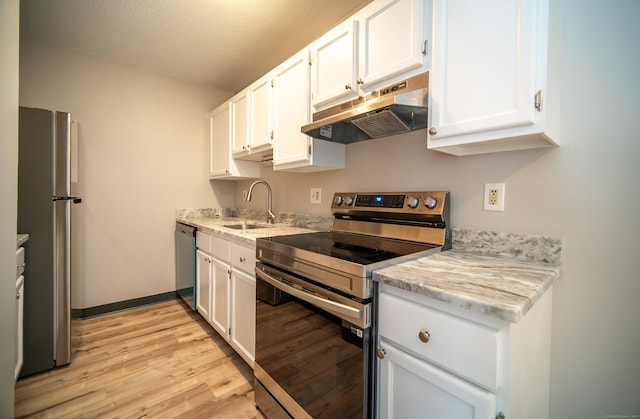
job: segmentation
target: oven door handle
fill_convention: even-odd
[[[258,277],[271,285],[305,301],[315,305],[318,307],[326,310],[352,319],[363,320],[363,310],[356,308],[318,296],[302,289],[290,285],[276,278],[275,278],[256,268],[256,273]]]

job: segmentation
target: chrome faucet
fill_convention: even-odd
[[[249,188],[246,199],[247,202],[250,202],[252,197],[252,193],[254,186],[261,183],[265,185],[267,189],[268,193],[268,216],[267,223],[272,225],[275,221],[275,215],[272,211],[272,191],[270,185],[265,181],[260,179],[252,183]]]

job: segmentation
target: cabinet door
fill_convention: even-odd
[[[508,2],[493,0],[478,2],[471,0],[434,0],[434,40],[430,86],[431,105],[429,111],[430,122],[429,145],[432,148],[466,142],[489,141],[507,137],[507,133],[486,135],[482,133],[521,127],[533,127],[537,120],[536,92],[542,88],[546,77],[541,65],[546,66],[546,38],[548,30],[545,15],[545,1],[523,0]]]
[[[369,86],[414,69],[427,68],[428,58],[425,44],[428,24],[430,17],[426,15],[425,4],[430,4],[430,0],[387,0],[374,3],[364,10],[359,23],[360,43],[359,54],[360,58],[359,75],[363,83],[363,89],[367,90]]]
[[[231,118],[230,103],[227,102],[210,113],[210,139],[209,162],[209,175],[211,178],[228,176],[231,172],[230,163],[230,157],[231,153],[230,146],[230,130]]]
[[[250,144],[252,153],[271,151],[273,147],[273,132],[272,89],[271,85],[272,75],[268,74],[257,81],[249,87],[250,95],[250,122],[251,128],[250,132],[251,138]]]
[[[17,380],[22,368],[24,361],[24,353],[23,349],[24,335],[24,276],[20,275],[16,282],[16,360],[14,374],[14,380]]]
[[[309,137],[300,131],[301,127],[310,121],[310,102],[309,98],[310,78],[310,67],[308,63],[308,55],[306,49],[292,57],[274,70],[274,113],[275,122],[274,166],[277,170],[277,165],[297,162],[304,163],[309,162],[310,154]]]
[[[211,293],[212,297],[211,320],[212,325],[221,335],[224,339],[229,340],[229,300],[230,266],[222,262],[215,258],[212,258],[212,285]]]
[[[249,104],[250,100],[249,95],[249,90],[245,89],[240,93],[236,95],[230,100],[231,114],[231,136],[233,157],[237,157],[250,152],[250,137],[249,114]]]
[[[232,106],[231,101],[227,101],[209,114],[210,123],[209,172],[209,179],[253,178],[260,176],[260,167],[259,162],[236,160],[232,158],[232,137],[231,133],[232,121]],[[239,105],[237,111],[243,106]]]
[[[255,354],[255,331],[256,285],[255,276],[240,271],[232,270],[231,311],[231,344],[249,365],[253,366]]]
[[[196,254],[196,306],[198,311],[204,319],[205,318],[209,323],[211,320],[211,260],[209,256],[201,251],[199,249]]]
[[[358,48],[357,43],[357,21],[353,20],[342,25],[327,34],[315,42],[312,47],[311,88],[312,105],[317,108],[326,103],[337,100],[345,100],[359,96],[359,87],[357,81]]]
[[[379,360],[379,400],[380,418],[401,418],[405,419],[416,418],[460,419],[494,419],[496,415],[496,398],[494,394],[474,386],[424,361],[419,360],[404,352],[382,339],[379,346],[386,352],[383,359]]]

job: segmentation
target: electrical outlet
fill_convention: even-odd
[[[310,199],[310,203],[315,204],[321,204],[321,188],[311,188]]]
[[[505,193],[505,183],[486,183],[484,191],[483,207],[485,211],[504,211]]]

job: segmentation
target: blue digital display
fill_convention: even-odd
[[[357,195],[355,205],[356,207],[383,208],[402,208],[404,204],[405,195]]]

